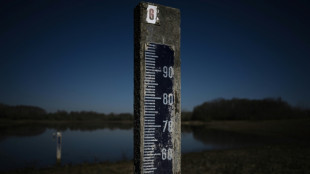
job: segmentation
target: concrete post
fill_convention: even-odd
[[[181,173],[181,98],[180,87],[181,83],[180,78],[180,11],[177,9],[156,4],[142,2],[134,9],[134,113],[135,119],[134,124],[134,159],[135,173],[170,173],[177,174]]]

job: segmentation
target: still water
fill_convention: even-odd
[[[78,127],[71,127],[61,126],[61,128],[53,126],[48,126],[44,127],[40,126],[25,126],[22,128],[15,128],[14,131],[10,130],[2,131],[2,136],[0,136],[0,171],[5,171],[28,167],[47,167],[56,165],[56,151],[57,143],[56,132],[61,132],[61,159],[60,164],[76,164],[86,162],[92,163],[94,162],[111,161],[128,160],[133,159],[133,130],[131,126],[120,126],[89,128],[85,128],[81,125]],[[202,128],[198,126],[187,126],[182,129],[182,153],[193,152],[205,150],[228,149],[243,146],[248,146],[254,144],[258,144],[262,141],[257,137],[236,134],[236,133],[213,130],[206,128]]]

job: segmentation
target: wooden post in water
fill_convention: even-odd
[[[58,132],[57,130],[56,137],[56,143],[57,141],[56,146],[56,159],[58,164],[62,163],[61,162],[61,148],[62,140],[62,136],[61,132]]]
[[[181,123],[180,62],[180,11],[177,9],[156,4],[143,2],[134,9],[134,114],[135,118],[134,133],[134,171],[136,174],[145,173],[170,173],[177,174],[181,173]]]

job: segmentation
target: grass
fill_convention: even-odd
[[[310,172],[310,148],[306,146],[280,145],[266,146],[252,148],[229,150],[213,151],[209,151],[186,154],[182,160],[182,173],[189,173],[193,174],[197,173],[218,174],[301,174],[305,173]]]
[[[190,153],[182,155],[182,173],[199,174],[203,173],[210,174],[305,174],[310,172],[310,150],[309,146],[276,145],[278,146],[264,146],[252,148],[228,150],[213,151],[209,151]],[[120,174],[133,173],[133,161],[123,161],[114,163],[106,162],[102,163],[90,164],[85,163],[78,165],[68,165],[60,167],[56,167],[43,169],[25,169],[6,173],[9,174],[85,174]]]
[[[91,164],[87,163],[76,165],[70,165],[60,166],[49,168],[39,169],[31,168],[18,170],[10,172],[7,172],[7,174],[118,174],[123,173],[121,174],[133,173],[133,170],[132,161],[121,161],[123,162],[118,162],[112,163],[108,162]]]

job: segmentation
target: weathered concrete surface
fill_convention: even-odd
[[[144,56],[145,44],[149,42],[168,45],[174,50],[174,77],[173,92],[175,99],[174,107],[175,109],[171,119],[174,123],[173,139],[172,139],[174,151],[174,155],[172,161],[173,173],[181,173],[181,95],[180,91],[181,87],[180,63],[180,10],[156,4],[142,2],[134,9],[134,82],[134,114],[135,118],[134,125],[134,159],[135,173],[143,173],[142,163],[143,157],[143,139],[144,107],[144,81],[145,63]],[[146,22],[146,11],[148,4],[157,6],[159,11],[158,15],[159,21],[157,24],[150,24]]]

